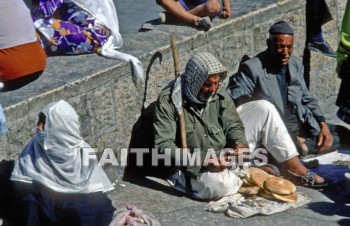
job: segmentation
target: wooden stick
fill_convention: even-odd
[[[178,57],[178,53],[176,43],[176,36],[173,34],[171,37],[171,46],[174,64],[175,74],[175,78],[176,78],[181,75],[180,74],[179,71],[180,69]],[[179,121],[181,137],[182,148],[187,148],[187,143],[186,134],[185,123],[183,107],[181,105],[181,107],[178,113],[179,113]]]

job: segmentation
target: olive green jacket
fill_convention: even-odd
[[[220,89],[217,93],[207,104],[202,115],[189,103],[184,103],[184,112],[186,132],[187,144],[190,151],[193,155],[194,149],[200,150],[201,162],[195,166],[185,165],[183,168],[184,173],[193,178],[197,178],[200,174],[202,168],[202,164],[209,148],[214,149],[217,156],[223,148],[234,148],[239,143],[247,144],[243,125],[239,117],[232,99],[228,95],[226,91]],[[177,149],[181,147],[181,140],[179,124],[179,117],[174,105],[171,100],[171,91],[172,87],[167,86],[161,93],[158,99],[156,106],[154,124],[155,146],[160,153],[164,153],[166,148],[170,148],[173,163],[177,156],[182,156],[183,150]]]

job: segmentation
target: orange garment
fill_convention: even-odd
[[[8,81],[29,75],[39,71],[43,71],[46,66],[46,56],[38,40],[34,42],[24,44],[0,50],[0,80]]]

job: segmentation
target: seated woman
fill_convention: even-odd
[[[134,57],[128,54],[122,53],[115,50],[122,46],[123,41],[119,32],[119,25],[116,10],[112,0],[32,0],[32,18],[43,48],[48,56],[55,55],[66,55],[92,53],[98,53],[106,57],[113,58],[125,61],[130,61],[133,63],[135,76],[139,77],[143,77],[143,72],[142,63]]]
[[[10,179],[13,182],[15,194],[15,207],[13,212],[16,216],[15,225],[107,225],[112,221],[114,210],[110,200],[106,197],[106,192],[113,190],[114,188],[102,168],[98,163],[96,156],[91,151],[91,147],[84,141],[80,135],[78,116],[73,108],[64,100],[48,104],[39,115],[39,119],[35,133],[35,137],[25,146],[16,163]]]
[[[22,0],[14,0],[10,2],[6,1],[0,1],[0,13],[2,22],[0,24],[0,92],[15,90],[39,78],[46,66],[46,59],[45,54],[41,47],[35,32],[31,19],[30,12]]]

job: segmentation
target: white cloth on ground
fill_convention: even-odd
[[[91,153],[91,147],[80,137],[80,126],[78,116],[73,108],[65,100],[52,103],[46,106],[42,112],[46,117],[44,134],[45,139],[43,143],[39,142],[38,137],[34,137],[26,146],[21,153],[12,173],[10,180],[31,183],[38,183],[54,191],[64,193],[88,193],[100,191],[107,192],[114,188],[101,166],[98,163],[95,153]]]
[[[234,218],[245,218],[250,217],[256,215],[269,215],[285,211],[289,209],[297,208],[311,202],[311,200],[309,197],[302,193],[297,192],[297,201],[294,203],[287,203],[269,200],[261,197],[256,196],[255,198],[246,198],[240,194],[235,194],[229,197],[225,197],[221,199],[216,201],[212,201],[204,206],[204,210],[211,212],[223,213],[227,216]]]
[[[231,195],[237,193],[243,182],[237,175],[238,168],[233,170],[226,169],[220,172],[205,172],[201,174],[198,180],[191,178],[192,196],[199,199],[217,199],[222,197]],[[173,188],[181,192],[186,193],[186,184],[185,175],[178,169],[173,175],[171,175],[168,181]]]
[[[269,102],[265,100],[257,100],[240,105],[237,109],[237,111],[242,121],[245,128],[245,134],[251,153],[258,147],[264,146],[264,147],[275,159],[279,163],[283,162],[292,158],[299,155],[298,154],[297,150],[290,136],[284,123],[274,105]]]

